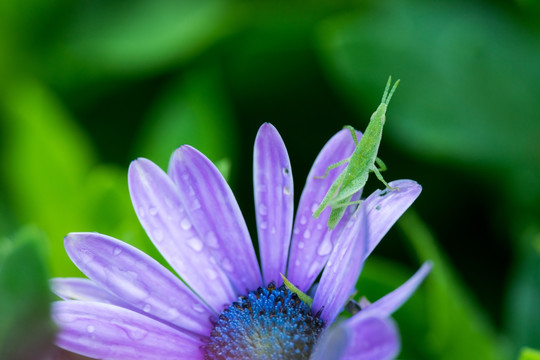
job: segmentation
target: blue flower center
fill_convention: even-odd
[[[314,345],[323,327],[323,323],[318,314],[313,315],[309,306],[300,300],[297,295],[293,293],[283,285],[278,288],[272,282],[267,288],[260,288],[240,298],[221,313],[213,329],[209,342],[205,348],[205,360],[308,360]]]

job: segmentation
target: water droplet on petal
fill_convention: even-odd
[[[303,235],[303,236],[305,239],[309,239],[311,235],[311,234],[310,230],[306,230]]]
[[[283,193],[286,195],[290,195],[291,193],[291,191],[289,187],[285,186],[283,189]]]
[[[265,204],[261,203],[258,206],[258,211],[260,215],[266,215],[267,213],[267,208]]]
[[[138,209],[138,213],[139,217],[143,218],[145,215],[145,211],[143,207],[139,207]]]
[[[209,280],[214,280],[216,279],[218,275],[217,274],[214,270],[210,269],[205,269],[205,271],[206,275]]]
[[[295,266],[298,266],[296,267],[300,266],[301,262],[298,260],[295,261]]]
[[[298,244],[298,248],[303,249],[305,245],[306,244],[302,241],[301,240]]]
[[[143,308],[144,313],[145,312],[149,312],[151,310],[151,306],[149,304],[145,304]]]
[[[95,327],[91,325],[88,325],[87,328],[87,332],[89,333],[93,333],[95,331]]]
[[[198,252],[200,252],[203,248],[203,243],[199,238],[195,237],[194,237],[187,240],[188,245],[194,250]]]
[[[299,234],[300,231],[299,228],[295,228],[293,231],[294,234]]]
[[[201,208],[201,205],[199,200],[198,199],[194,199],[192,203],[191,208],[193,210],[197,210]]]
[[[316,210],[319,206],[319,204],[317,203],[313,203],[311,208],[311,212],[315,212]]]
[[[328,238],[325,238],[322,243],[319,247],[317,251],[318,255],[321,256],[325,256],[329,254],[332,250],[333,247],[332,244]]]
[[[160,229],[155,229],[152,234],[153,234],[153,237],[156,242],[160,242],[163,241],[164,235],[162,230]]]
[[[136,341],[141,340],[147,336],[148,332],[145,330],[139,328],[131,327],[128,329],[128,335],[131,339],[136,340]]]
[[[302,224],[302,225],[307,223],[307,218],[304,216],[303,215],[300,219],[300,224]]]
[[[148,211],[150,215],[155,216],[158,212],[156,207],[150,207]]]
[[[263,231],[264,230],[267,229],[268,225],[267,222],[261,222],[260,227]]]
[[[283,171],[283,175],[287,176],[288,174],[289,176],[290,171],[289,169],[284,167],[282,170]]]
[[[219,244],[218,239],[214,231],[210,231],[206,234],[205,241],[206,239],[206,244],[212,248],[218,249],[219,248]]]
[[[169,320],[175,319],[179,317],[180,315],[177,309],[173,308],[169,308],[167,312],[169,316]]]
[[[276,227],[274,226],[272,226],[271,231],[270,229],[271,234],[275,234],[276,232]]]
[[[188,230],[190,229],[192,225],[190,221],[186,218],[185,218],[181,220],[180,225],[184,230]]]
[[[203,313],[205,311],[203,306],[200,304],[193,304],[192,306],[193,310],[198,311],[196,312]]]
[[[123,250],[119,247],[115,247],[113,251],[113,255],[118,256],[122,251]]]
[[[381,209],[381,205],[377,205],[375,208],[376,210],[380,210]]]
[[[228,258],[224,258],[222,261],[222,266],[226,271],[233,272],[234,270],[233,264],[232,263]]]
[[[322,230],[323,228],[322,224],[321,223],[317,223],[316,227],[318,230]]]

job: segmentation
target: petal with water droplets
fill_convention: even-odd
[[[261,274],[251,239],[241,211],[229,186],[219,171],[210,160],[197,150],[189,146],[185,145],[175,151],[170,161],[169,168],[169,175],[176,186],[180,197],[185,206],[186,213],[200,241],[195,245],[199,247],[203,246],[214,259],[216,264],[229,279],[236,291],[236,295],[244,295],[262,285]],[[189,225],[185,222],[184,227]]]
[[[62,348],[85,356],[107,360],[123,360],[127,359],[142,360],[173,360],[184,359],[203,360],[203,355],[200,348],[203,344],[200,340],[139,313],[120,307],[108,304],[72,300],[52,303],[52,316],[59,328],[55,343]]]
[[[272,124],[265,123],[260,128],[255,141],[253,168],[254,190],[259,247],[263,275],[265,284],[273,282],[278,286],[282,284],[281,273],[285,275],[291,235],[294,205],[293,200],[293,181],[290,162],[283,140]]]
[[[130,305],[139,310],[198,334],[205,335],[209,333],[212,328],[209,318],[213,313],[190,289],[168,270],[151,257],[139,250],[114,238],[96,233],[72,233],[65,237],[66,251],[74,263],[92,280]],[[200,312],[194,310],[195,306]]]
[[[73,300],[95,301],[126,307],[128,303],[126,303],[116,296],[102,288],[89,279],[81,278],[54,278],[50,280],[50,287],[54,294],[65,300],[75,299]]]
[[[189,286],[219,313],[225,305],[230,303],[236,299],[236,294],[232,287],[228,278],[220,266],[213,261],[212,255],[207,248],[202,247],[198,232],[193,226],[177,188],[167,174],[151,161],[142,158],[132,162],[129,169],[128,180],[132,202],[138,217],[142,225],[151,239],[163,256]]]

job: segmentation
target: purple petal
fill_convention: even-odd
[[[408,280],[398,288],[365,308],[361,311],[367,314],[374,314],[380,316],[386,317],[392,314],[408,300],[432,269],[432,262],[425,262],[417,272]],[[350,320],[353,321],[354,318]]]
[[[124,307],[127,305],[124,301],[97,285],[92,280],[81,278],[54,278],[50,280],[50,285],[51,289],[56,295],[65,300],[75,299],[76,300],[93,301],[111,304]]]
[[[108,236],[95,233],[71,233],[65,239],[65,248],[72,261],[90,278],[97,284],[114,294],[135,308],[139,310],[198,334],[203,335],[209,334],[213,326],[209,319],[214,313],[183,283],[168,270],[151,257],[139,250],[127,244]]]
[[[123,360],[127,359],[148,360],[160,359],[165,360],[203,360],[203,355],[200,348],[203,344],[200,340],[141,314],[113,305],[94,302],[76,301],[61,301],[52,304],[52,316],[60,329],[56,339],[56,344],[62,348],[88,357],[111,360]]]
[[[391,191],[386,190],[376,190],[366,199],[362,205],[366,207],[367,216],[368,216],[369,229],[368,250],[365,255],[366,258],[373,250],[392,226],[409,207],[419,195],[422,189],[419,184],[411,180],[397,180],[389,183],[390,186],[400,189]]]
[[[372,317],[363,316],[360,321],[352,323],[350,318],[342,324],[348,329],[351,339],[345,353],[339,360],[378,360],[393,359],[400,352],[400,340],[397,328],[392,320],[388,318]]]
[[[183,146],[176,150],[171,159],[169,166],[169,175],[177,187],[182,201],[185,205],[185,209],[202,243],[229,279],[236,291],[236,295],[244,295],[262,285],[261,274],[249,233],[239,207],[229,186],[217,168],[200,152],[189,146]]]
[[[264,285],[273,282],[278,286],[283,282],[280,274],[286,274],[287,258],[289,249],[292,227],[294,202],[293,201],[293,181],[290,162],[285,146],[281,137],[273,125],[267,123],[262,125],[256,137],[254,151],[254,191],[260,255],[264,280]]]
[[[141,158],[131,163],[128,176],[131,199],[140,222],[155,245],[164,257],[191,288],[219,313],[225,306],[236,299],[236,295],[226,275],[220,266],[216,264],[207,248],[194,227],[181,200],[178,190],[171,180],[159,167],[148,160]]]
[[[337,242],[330,256],[323,272],[314,297],[312,306],[315,312],[322,310],[321,315],[321,319],[328,325],[332,323],[342,309],[346,301],[350,296],[354,288],[362,268],[368,234],[367,217],[362,206],[356,218],[352,218],[347,224],[345,233]]]
[[[310,357],[310,360],[317,360],[340,359],[349,345],[351,338],[348,329],[341,324],[339,324],[328,329],[322,334],[320,336]]]
[[[342,130],[331,138],[318,155],[309,174],[300,200],[296,217],[294,224],[290,254],[287,273],[287,278],[302,291],[307,291],[314,281],[326,263],[336,240],[341,234],[346,223],[354,211],[349,207],[344,217],[333,231],[329,231],[327,225],[330,209],[326,209],[317,219],[313,219],[313,213],[333,182],[344,169],[344,165],[330,171],[327,177],[322,180],[314,177],[324,175],[328,166],[338,162],[350,156],[354,150],[355,146],[349,130]],[[356,133],[359,138],[362,134]]]

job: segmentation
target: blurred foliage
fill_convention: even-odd
[[[358,288],[374,299],[403,283],[417,265],[413,258],[434,260],[434,270],[416,296],[396,314],[403,336],[403,359],[489,359],[516,358],[523,346],[540,348],[540,163],[540,101],[540,8],[535,1],[520,0],[516,2],[396,0],[243,1],[210,0],[202,2],[181,0],[127,1],[3,0],[0,9],[0,235],[9,236],[27,224],[35,224],[47,235],[9,250],[12,257],[24,250],[28,257],[46,247],[47,271],[37,271],[26,280],[40,282],[46,274],[63,277],[80,274],[64,252],[62,238],[71,231],[99,231],[129,242],[163,262],[138,223],[129,198],[126,176],[130,160],[144,155],[166,169],[169,156],[179,145],[190,144],[208,155],[228,177],[254,235],[251,156],[256,130],[265,121],[275,124],[288,146],[299,196],[310,165],[324,142],[346,123],[364,130],[389,74],[402,81],[390,107],[380,155],[389,167],[386,179],[413,178],[425,188],[415,206],[418,214],[405,217],[402,223],[405,240],[392,230],[366,267]],[[10,287],[7,294],[18,296]]]
[[[17,233],[12,239],[0,238],[0,287],[1,291],[0,302],[0,313],[2,321],[0,323],[0,359],[37,359],[48,353],[51,348],[54,334],[54,327],[49,314],[49,305],[52,295],[49,290],[47,281],[48,273],[43,259],[45,243],[45,237],[43,233],[34,228],[27,228]]]
[[[540,358],[540,351],[528,348],[526,348],[522,350],[519,360],[539,360]]]

